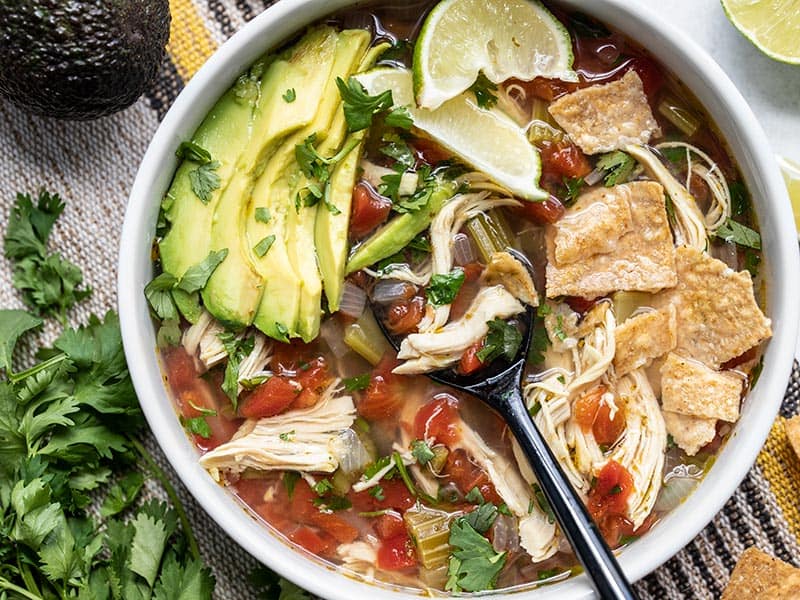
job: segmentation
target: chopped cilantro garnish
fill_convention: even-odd
[[[435,456],[435,455],[428,443],[423,440],[418,439],[411,442],[411,453],[420,465],[427,465]]]
[[[241,338],[232,332],[225,331],[218,334],[218,337],[222,343],[228,355],[228,359],[225,370],[223,381],[221,387],[231,401],[234,410],[238,407],[239,381],[239,368],[242,361],[253,351],[255,340],[253,336]]]
[[[498,99],[494,92],[498,90],[498,86],[490,80],[481,72],[474,83],[470,86],[469,91],[474,93],[477,103],[480,108],[489,109],[496,105]]]
[[[609,493],[612,495],[615,495],[621,493],[622,489],[620,485],[616,483],[611,489]]]
[[[209,151],[192,141],[183,141],[179,146],[176,152],[176,156],[196,163],[204,164],[212,161],[212,157]]]
[[[296,484],[301,477],[299,473],[295,471],[285,471],[282,476],[282,481],[285,488],[287,492],[288,497],[291,499],[293,495]]]
[[[184,427],[190,432],[206,439],[210,438],[212,434],[211,430],[204,416],[200,416],[198,417],[182,419]]]
[[[565,205],[569,206],[571,204],[577,199],[580,194],[585,182],[583,177],[564,177],[563,182],[567,190]]]
[[[264,238],[260,241],[254,246],[253,251],[256,256],[261,257],[265,256],[275,241],[276,237],[273,233]]]
[[[405,140],[399,135],[392,133],[388,133],[383,136],[383,140],[387,144],[380,147],[380,152],[386,156],[394,159],[400,165],[407,169],[412,168],[415,164],[416,160],[412,151]]]
[[[742,224],[729,218],[723,225],[716,230],[715,236],[728,242],[733,242],[741,246],[757,250],[761,250],[761,238],[759,233]]]
[[[362,85],[355,78],[351,77],[346,82],[337,76],[336,83],[343,102],[343,109],[349,132],[355,132],[368,128],[371,124],[375,114],[388,109],[393,106],[392,92],[387,90],[376,96],[370,96]]]
[[[539,571],[537,575],[537,580],[541,581],[549,579],[558,575],[565,572],[563,569],[557,568],[548,569]]]
[[[224,261],[228,254],[228,248],[217,251],[211,251],[205,259],[198,263],[189,267],[175,287],[189,293],[191,293],[202,290],[206,285],[208,280],[219,265]]]
[[[728,183],[729,190],[731,197],[731,208],[733,216],[739,216],[746,215],[749,211],[749,206],[747,190],[744,184],[740,181],[732,181]]]
[[[624,152],[618,150],[616,151],[602,155],[597,162],[597,167],[607,172],[604,179],[605,187],[611,187],[618,184],[625,183],[629,178],[635,165],[635,161],[631,156]]]
[[[488,332],[482,349],[477,352],[477,356],[480,361],[484,363],[488,363],[502,355],[507,361],[513,361],[517,354],[522,343],[522,335],[517,327],[499,318],[496,318],[491,321],[487,322],[488,328]]]
[[[466,514],[464,517],[468,524],[476,531],[482,534],[486,533],[494,522],[499,511],[495,505],[491,503],[481,503],[476,509]]]
[[[371,374],[368,372],[359,375],[344,379],[342,382],[347,391],[352,391],[365,390],[369,386],[371,378]]]
[[[275,327],[277,335],[279,340],[286,342],[288,342],[289,336],[289,332],[287,327],[283,324],[279,322],[275,322]]]
[[[222,181],[216,171],[220,166],[220,162],[215,160],[201,165],[188,173],[191,188],[195,195],[206,205],[210,200],[212,192],[220,187]]]
[[[333,486],[331,482],[327,479],[322,479],[313,486],[314,491],[317,495],[322,496],[333,490]]]
[[[537,483],[533,483],[532,487],[536,503],[540,509],[548,518],[549,522],[553,523],[555,520],[555,515],[544,493],[541,488]]]
[[[477,486],[474,486],[465,496],[465,500],[468,502],[481,505],[485,503],[485,499]]]
[[[387,126],[394,127],[409,130],[413,124],[413,120],[408,108],[402,106],[393,108],[386,116],[384,121]]]
[[[746,270],[750,273],[752,277],[756,277],[758,274],[759,267],[761,260],[760,255],[752,249],[746,248],[744,254],[744,266]]]
[[[467,515],[454,520],[450,528],[449,544],[454,548],[448,564],[448,579],[444,589],[453,592],[465,591],[469,592],[493,589],[499,574],[505,565],[506,559],[506,553],[497,553],[489,541],[478,532],[469,522],[469,516],[475,512],[481,511],[481,507]],[[494,506],[486,504],[484,506]]]
[[[287,442],[292,440],[291,439],[295,436],[296,433],[295,430],[293,430],[279,434],[279,438],[283,441]]]
[[[383,489],[379,484],[369,489],[369,494],[377,500],[382,502],[385,498]]]
[[[426,296],[429,302],[434,306],[441,306],[451,304],[455,299],[465,280],[465,273],[462,268],[457,267],[450,272],[445,274],[435,274],[431,277],[430,282],[426,290]]]
[[[295,101],[296,97],[296,92],[294,88],[288,88],[282,96],[283,100],[288,103],[291,103]]]
[[[553,333],[559,340],[564,341],[568,338],[563,328],[563,316],[559,314],[556,319],[556,324],[555,324]]]
[[[255,211],[255,221],[263,223],[268,223],[271,218],[271,213],[269,208],[265,207],[258,207]]]

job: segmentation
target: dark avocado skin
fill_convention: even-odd
[[[170,14],[168,0],[0,0],[0,95],[32,113],[59,118],[78,120],[92,119],[118,111],[129,106],[143,93],[161,65],[169,35]]]

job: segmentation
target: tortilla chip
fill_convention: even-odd
[[[618,190],[601,187],[580,195],[569,211],[559,220],[554,242],[554,255],[558,263],[563,265],[576,262],[596,254],[601,254],[613,251],[620,237],[630,229],[632,222],[631,211],[627,195]]]
[[[700,449],[713,440],[716,434],[716,420],[696,417],[663,410],[663,415],[666,429],[676,444],[690,456],[696,455]]]
[[[593,85],[561,97],[550,104],[549,111],[556,121],[569,135],[572,140],[587,154],[595,154],[624,148],[628,144],[644,145],[654,136],[660,136],[660,129],[653,115],[643,88],[642,82],[636,71],[630,70],[619,80],[606,84]]]
[[[616,346],[614,360],[614,366],[617,376],[622,376],[638,368],[649,365],[652,360],[669,352],[674,348],[677,342],[676,319],[674,306],[669,306],[666,310],[645,312],[631,317],[615,328],[615,340]]]
[[[491,257],[481,277],[481,284],[485,286],[502,285],[515,297],[523,303],[534,307],[538,306],[539,298],[532,277],[525,266],[508,252],[494,252]]]
[[[750,274],[746,271],[735,272],[724,263],[695,248],[681,247],[676,250],[676,262],[678,277],[677,285],[672,289],[663,291],[654,298],[652,306],[659,308],[671,303],[676,307],[678,334],[677,353],[715,368],[728,361],[739,356],[771,335],[770,320],[766,318],[756,302]]]
[[[729,582],[721,596],[721,600],[792,600],[800,598],[800,570],[785,562],[773,557],[754,547],[750,547],[743,552],[733,571]]]
[[[682,357],[674,353],[670,353],[661,368],[662,406],[664,410],[697,417],[735,422],[738,418],[743,382],[742,378],[733,373],[716,371],[694,360]]]
[[[606,194],[618,194],[627,198],[631,212],[631,229],[622,235],[610,251],[594,254],[578,262],[562,265],[555,256],[555,240],[559,232],[560,222],[547,227],[545,236],[548,262],[546,269],[546,294],[551,298],[564,295],[594,298],[619,290],[654,292],[675,285],[677,278],[675,267],[675,250],[665,208],[664,191],[660,184],[650,181],[640,181],[616,186],[605,190]],[[567,215],[573,214],[573,209],[568,209]]]
[[[784,421],[784,428],[789,442],[797,456],[800,457],[800,414]]]

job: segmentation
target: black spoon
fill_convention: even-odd
[[[508,425],[526,456],[540,486],[552,509],[557,521],[586,572],[594,589],[602,600],[622,599],[633,600],[637,598],[614,556],[582,502],[566,478],[559,464],[529,414],[522,396],[521,380],[531,340],[533,327],[533,308],[528,306],[521,322],[526,327],[517,359],[500,372],[488,377],[458,375],[452,368],[426,374],[433,380],[473,395],[498,412]],[[532,266],[525,256],[513,249],[508,251],[532,273]],[[398,345],[395,337],[388,332],[382,319],[377,320],[388,341],[397,349]]]

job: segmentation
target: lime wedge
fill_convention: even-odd
[[[722,0],[722,5],[727,17],[736,28],[763,53],[776,60],[792,64],[800,64],[800,0]]]
[[[444,0],[437,5],[426,18],[415,46],[414,59],[414,88],[418,105],[431,109],[467,90],[476,80],[480,71],[493,83],[500,83],[512,77],[527,81],[539,76],[577,82],[577,75],[572,69],[573,54],[571,38],[564,26],[543,6],[536,0]]]
[[[377,68],[356,77],[370,95],[375,95],[391,89],[395,106],[407,106],[416,127],[472,167],[485,174],[498,184],[505,187],[518,196],[530,200],[539,200],[547,197],[547,193],[538,187],[541,166],[538,150],[528,141],[524,131],[506,114],[495,108],[489,110],[478,107],[472,94],[460,94],[434,110],[419,108],[415,105],[411,72],[407,69],[387,68]]]
[[[787,158],[778,156],[778,162],[783,174],[788,190],[794,216],[796,228],[800,235],[800,164]]]

